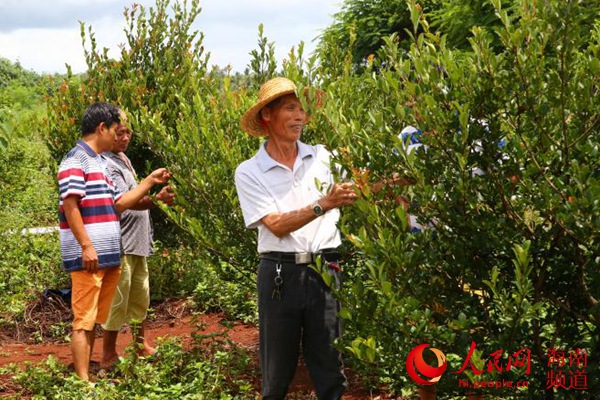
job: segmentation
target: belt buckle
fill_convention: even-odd
[[[312,258],[312,253],[296,253],[295,256],[295,263],[298,264],[309,264],[313,261]]]

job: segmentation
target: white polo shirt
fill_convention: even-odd
[[[322,145],[310,146],[298,141],[298,154],[292,170],[272,159],[265,149],[266,141],[260,148],[256,155],[240,164],[235,173],[235,183],[246,227],[250,229],[258,228],[258,253],[274,251],[291,252],[316,252],[322,249],[338,247],[341,243],[339,231],[336,226],[340,215],[338,208],[331,210],[299,229],[281,238],[276,237],[260,220],[271,213],[285,213],[305,207],[313,203],[325,195],[328,189],[333,183],[333,176],[330,169],[330,154]]]

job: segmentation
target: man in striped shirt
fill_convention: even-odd
[[[125,193],[119,192],[105,173],[107,160],[101,153],[112,149],[120,121],[119,108],[106,103],[95,103],[86,109],[82,121],[82,138],[60,163],[58,175],[60,201],[59,206],[61,251],[64,269],[72,275],[72,306],[74,315],[72,339],[72,349],[75,372],[81,379],[88,380],[89,364],[95,336],[95,323],[105,323],[110,305],[120,274],[120,257],[121,253],[119,213],[130,208],[135,208],[154,185],[168,182],[170,175],[165,168],[156,169],[134,189]]]

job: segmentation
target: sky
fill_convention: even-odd
[[[75,73],[84,72],[86,68],[80,32],[79,21],[85,22],[86,26],[91,26],[99,48],[108,48],[111,56],[117,58],[119,54],[119,45],[125,42],[123,9],[133,4],[135,0],[0,0],[0,56],[19,63],[26,69],[41,73],[66,73],[65,64],[69,64]],[[270,42],[275,42],[275,53],[279,63],[299,41],[305,41],[305,55],[311,53],[317,45],[315,40],[333,20],[333,15],[340,10],[343,0],[199,0],[202,10],[193,28],[204,33],[203,48],[211,53],[209,63],[223,67],[230,65],[233,71],[243,72],[250,60],[249,52],[257,48],[259,23],[264,24],[264,34]],[[155,4],[155,0],[137,0],[136,3],[149,7]]]

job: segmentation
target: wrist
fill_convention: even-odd
[[[322,197],[322,198],[318,200],[318,202],[322,208],[324,212],[327,212],[335,208],[328,200],[326,197]]]
[[[156,207],[156,200],[157,200],[156,196],[155,196],[148,194],[141,200],[142,208],[145,209],[152,209]]]
[[[310,206],[312,210],[317,217],[319,217],[325,214],[326,210],[323,207],[320,200],[318,200],[313,203]]]
[[[149,175],[140,182],[140,186],[144,187],[147,191],[148,191],[154,187],[155,183],[154,177],[150,176]]]

